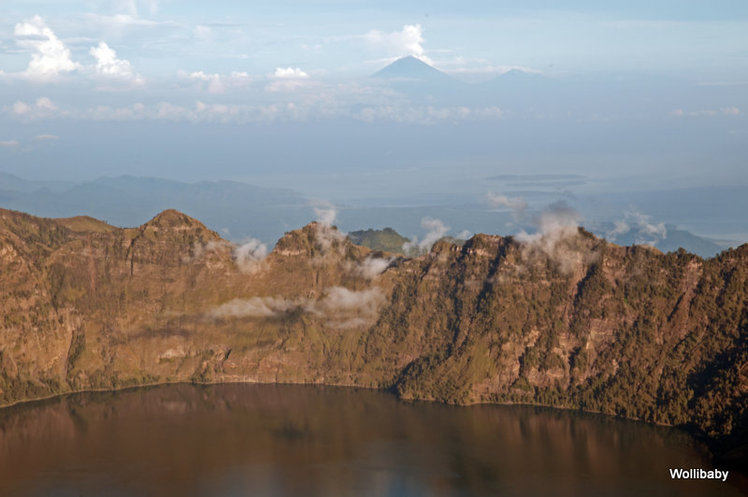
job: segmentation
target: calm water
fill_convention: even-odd
[[[731,483],[670,481],[668,468],[710,468],[702,448],[681,432],[599,416],[524,407],[485,406],[461,408],[429,403],[404,403],[385,393],[309,386],[241,385],[200,386],[180,385],[110,393],[84,394],[0,410],[0,496],[464,496],[503,495],[510,496],[695,496],[742,495]]]

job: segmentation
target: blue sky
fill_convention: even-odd
[[[66,1],[7,1],[0,4],[0,66],[5,73],[20,72],[28,65],[30,45],[21,46],[13,28],[38,15],[71,52],[71,60],[85,66],[96,62],[89,49],[103,41],[146,79],[173,78],[178,71],[230,73],[236,71],[259,75],[271,74],[277,67],[300,66],[306,73],[326,77],[366,75],[390,58],[410,54],[422,56],[444,70],[455,72],[500,72],[508,66],[520,66],[555,74],[601,71],[652,71],[674,73],[689,77],[713,76],[735,81],[748,76],[748,7],[741,1],[701,2],[694,1],[624,2],[522,2],[520,9],[517,2],[412,2],[408,3],[352,1],[215,2],[132,0],[64,2]]]
[[[748,185],[748,4],[744,1],[483,1],[479,2],[299,1],[260,2],[151,0],[7,1],[0,2],[0,170],[28,178],[81,180],[129,174],[189,180],[236,179],[266,186],[289,186],[311,196],[333,199],[381,198],[385,203],[433,195],[461,203],[486,193],[485,177],[497,174],[580,174],[593,179],[585,187],[605,191],[673,186]],[[416,56],[466,84],[453,90],[385,84],[368,76],[406,54]],[[490,86],[512,68],[537,79]]]

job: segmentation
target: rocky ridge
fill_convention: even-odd
[[[138,228],[120,229],[90,218],[45,219],[0,209],[0,404],[75,391],[181,381],[318,383],[394,389],[401,397],[464,404],[484,402],[537,404],[587,410],[689,428],[707,439],[725,460],[746,461],[748,401],[748,244],[706,260],[682,251],[665,254],[647,247],[613,245],[580,229],[556,237],[525,241],[478,234],[461,246],[439,241],[427,255],[410,259],[354,245],[334,228],[316,222],[286,234],[266,257],[242,259],[241,252],[196,220],[176,211],[165,211]]]

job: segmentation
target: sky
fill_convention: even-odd
[[[461,72],[497,72],[514,65],[555,73],[619,70],[693,73],[701,71],[730,80],[748,77],[746,30],[748,26],[748,7],[740,1],[531,2],[515,2],[497,1],[475,2],[385,2],[349,1],[211,2],[154,0],[74,1],[5,1],[0,4],[2,65],[5,72],[48,77],[76,73],[141,76],[150,80],[172,80],[180,71],[228,75],[246,72],[256,77],[274,74],[277,68],[293,67],[318,77],[365,76],[392,58],[410,54],[424,57],[443,69]],[[30,58],[43,42],[32,37],[53,34],[59,42],[50,42],[46,62],[60,64],[54,67],[28,66]],[[109,50],[90,51],[103,42],[118,55],[116,60]]]
[[[344,202],[466,202],[487,192],[486,178],[498,174],[578,174],[593,179],[571,194],[650,190],[672,187],[748,185],[748,3],[741,1],[540,1],[408,2],[352,0],[259,2],[150,0],[0,1],[0,171],[31,179],[84,180],[128,174],[194,181],[232,179],[265,186],[287,186],[310,196]],[[414,56],[453,77],[453,86],[399,84],[370,77],[373,73],[403,56]]]

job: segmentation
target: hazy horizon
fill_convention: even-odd
[[[748,197],[748,6],[739,2],[620,2],[601,4],[573,0],[560,5],[534,0],[517,9],[508,2],[474,2],[456,7],[448,2],[403,4],[391,2],[286,2],[270,5],[131,0],[54,2],[3,2],[0,12],[0,171],[26,179],[80,182],[129,175],[189,182],[231,180],[267,188],[290,188],[311,201],[326,201],[340,207],[343,222],[389,225],[387,216],[423,215],[469,206],[450,222],[453,234],[490,224],[474,217],[500,210],[493,232],[512,233],[511,208],[486,200],[502,196],[526,202],[534,212],[561,200],[578,210],[585,223],[630,222],[633,215],[655,226],[672,224],[702,236],[739,242],[748,241],[742,197]]]

